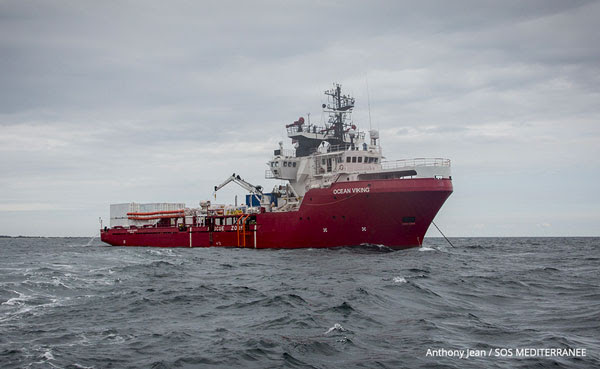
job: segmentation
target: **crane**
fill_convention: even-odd
[[[242,179],[240,176],[233,173],[232,175],[219,185],[214,187],[214,194],[216,199],[216,192],[231,182],[234,182],[249,192],[260,202],[263,194],[261,185],[255,186]]]

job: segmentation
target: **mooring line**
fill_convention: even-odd
[[[432,223],[437,229],[440,233],[450,245],[451,246],[454,248],[454,246],[450,241],[444,234],[440,229],[435,223],[435,222],[432,221]]]
[[[98,232],[98,233],[91,237],[87,244],[84,246],[91,246],[92,243],[94,239],[98,238],[100,236],[100,232]]]

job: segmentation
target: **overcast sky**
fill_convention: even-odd
[[[213,187],[235,171],[251,182],[270,188],[278,182],[264,179],[265,164],[281,139],[290,146],[283,127],[309,112],[313,122],[322,120],[323,91],[336,81],[357,98],[354,120],[360,128],[368,129],[367,80],[370,94],[372,125],[380,129],[386,158],[441,157],[451,158],[455,191],[435,219],[447,236],[555,236],[600,235],[600,1],[306,1],[18,1],[0,1],[0,235],[92,236],[99,229],[98,216],[108,220],[110,202],[184,202],[194,208],[200,199],[210,199]],[[218,202],[230,202],[244,190],[229,188],[217,196]],[[439,236],[434,228],[427,235]]]

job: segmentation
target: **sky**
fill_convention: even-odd
[[[336,82],[357,99],[353,121],[362,129],[369,129],[369,100],[372,126],[380,130],[384,154],[388,160],[421,157],[451,158],[454,191],[434,221],[448,237],[499,236],[600,236],[600,2],[594,1],[358,1],[55,1],[1,0],[0,9],[0,235],[91,236],[98,233],[100,216],[108,223],[110,203],[137,202],[183,202],[192,207],[212,196],[212,188],[234,172],[248,181],[270,188],[279,182],[264,179],[267,161],[280,140],[290,149],[284,126],[311,112],[311,122],[322,121],[323,91]],[[217,202],[233,202],[244,190],[228,186],[217,194]],[[427,236],[440,236],[432,226]]]

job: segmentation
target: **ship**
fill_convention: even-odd
[[[294,149],[284,149],[283,142],[279,142],[267,164],[265,179],[281,181],[270,192],[245,180],[238,174],[233,174],[214,188],[214,194],[229,183],[235,183],[246,190],[245,203],[229,205],[200,201],[198,208],[188,208],[184,203],[127,203],[110,205],[110,226],[100,227],[101,241],[114,246],[192,247],[235,247],[261,249],[322,248],[369,245],[379,245],[394,249],[402,249],[421,246],[426,232],[439,210],[453,191],[450,160],[443,158],[418,158],[387,161],[382,153],[379,130],[371,129],[367,132],[359,130],[351,118],[356,99],[342,92],[341,85],[334,83],[333,87],[325,91],[326,101],[321,107],[324,113],[322,122],[314,124],[302,117],[285,126]]]

